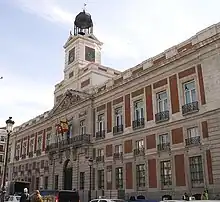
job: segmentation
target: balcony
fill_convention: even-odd
[[[104,139],[105,137],[105,130],[101,130],[103,131],[97,131],[96,134],[96,140]]]
[[[29,152],[29,155],[28,153],[29,158],[32,158],[33,156],[33,152]]]
[[[164,151],[170,151],[170,143],[169,142],[167,143],[162,143],[157,145],[157,149],[159,152]]]
[[[198,103],[198,101],[194,101],[196,102],[189,103],[182,106],[182,114],[185,115],[190,114],[196,112],[200,111],[199,110]]]
[[[41,149],[38,149],[36,152],[36,156],[40,156],[41,154]]]
[[[38,173],[40,172],[40,168],[36,168],[35,170],[37,174]]]
[[[170,120],[169,119],[169,111],[162,111],[164,112],[160,112],[156,114],[155,115],[155,122],[158,123],[166,121]]]
[[[114,126],[113,129],[113,135],[117,135],[123,133],[123,125],[116,125],[118,126]]]
[[[138,148],[134,149],[133,154],[134,152],[134,156],[144,156],[145,154],[145,148]]]
[[[96,158],[96,162],[99,163],[104,162],[104,156],[97,156]]]
[[[15,156],[15,160],[18,161],[19,160],[19,156]]]
[[[135,120],[134,120],[132,124],[133,128],[133,129],[137,129],[144,128],[145,124],[145,119],[143,118]]]
[[[43,170],[48,172],[49,170],[49,166],[45,166],[44,168],[45,169]]]
[[[113,160],[119,160],[123,159],[123,152],[117,152],[113,154]]]
[[[86,134],[82,134],[84,135],[79,135],[74,137],[65,139],[61,141],[58,143],[53,143],[47,146],[46,150],[48,151],[46,152],[56,152],[58,148],[59,149],[63,150],[70,147],[71,146],[75,148],[81,147],[82,145],[86,144],[90,144],[91,140],[90,142],[90,135]]]
[[[26,154],[22,154],[21,157],[23,159],[25,159],[26,158]]]
[[[185,138],[185,142],[186,146],[195,146],[200,145],[200,136],[195,136],[197,137],[190,137],[186,139]]]

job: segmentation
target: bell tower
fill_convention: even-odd
[[[64,76],[64,80],[68,80],[72,78],[76,78],[80,69],[91,63],[101,64],[101,49],[102,43],[94,36],[93,31],[93,22],[90,14],[86,13],[85,9],[81,12],[75,17],[73,33],[70,30],[70,34],[68,39],[64,46],[65,52],[65,61]]]

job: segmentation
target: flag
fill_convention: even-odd
[[[69,128],[67,120],[64,120],[60,121],[60,126],[62,127],[62,131],[65,132],[66,132],[70,129]]]

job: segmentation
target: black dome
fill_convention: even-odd
[[[75,26],[81,29],[87,29],[91,27],[93,27],[93,23],[91,17],[91,15],[90,14],[85,12],[84,10],[83,12],[81,12],[76,16],[74,24]]]

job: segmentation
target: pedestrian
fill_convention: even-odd
[[[32,202],[43,202],[42,198],[40,194],[39,190],[36,190],[32,200]]]
[[[30,197],[28,191],[28,189],[26,188],[24,188],[24,193],[21,195],[20,202],[30,202]]]

